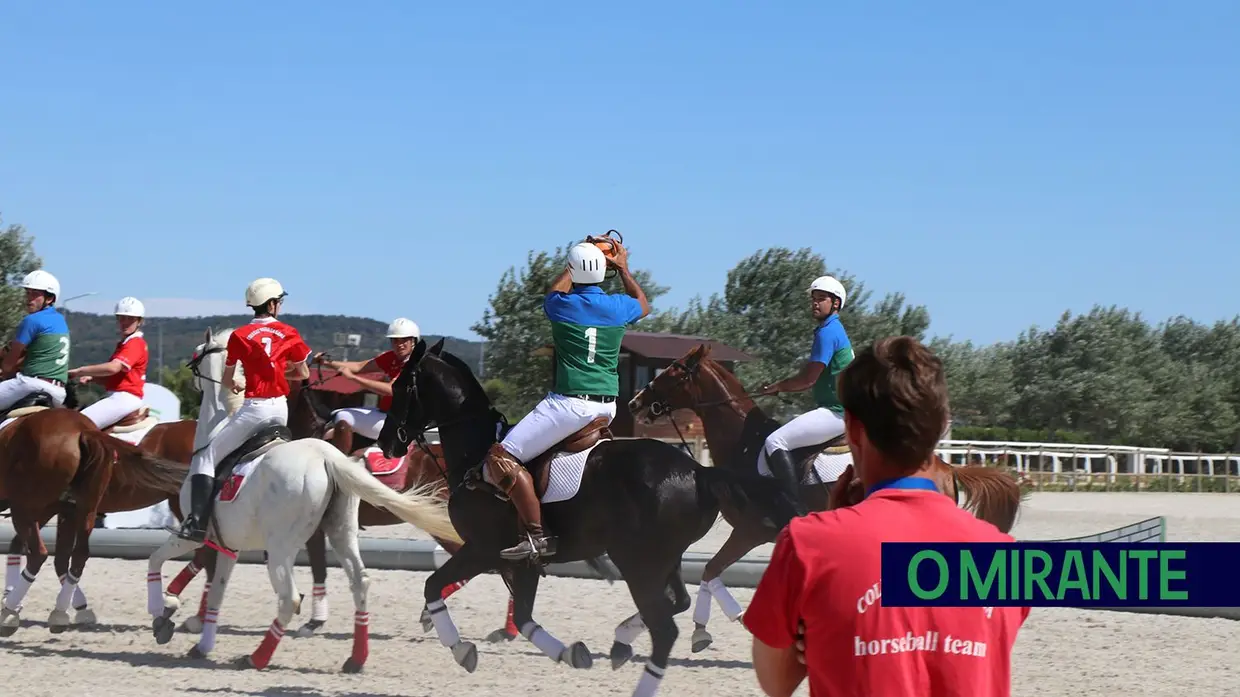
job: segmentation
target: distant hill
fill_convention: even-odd
[[[148,379],[154,381],[158,373],[161,330],[164,365],[172,369],[187,362],[196,346],[202,343],[206,329],[218,330],[250,322],[252,316],[236,315],[189,318],[148,318],[143,329],[151,354]],[[335,358],[341,358],[344,350],[333,347],[333,333],[361,334],[361,346],[348,348],[348,360],[370,358],[387,349],[386,324],[372,319],[337,315],[290,315],[283,316],[300,331],[313,351],[330,351]],[[115,316],[68,311],[66,315],[72,338],[71,365],[76,366],[104,362],[109,359],[118,339]],[[448,336],[444,348],[457,355],[481,375],[482,343]],[[435,335],[424,335],[432,343],[441,337]]]

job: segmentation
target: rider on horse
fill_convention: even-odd
[[[396,318],[389,326],[386,334],[392,348],[366,361],[335,361],[324,358],[324,353],[317,354],[315,359],[366,389],[381,396],[377,408],[355,407],[340,409],[333,412],[332,428],[340,422],[348,424],[354,432],[377,441],[392,401],[392,388],[390,382],[369,379],[356,374],[380,370],[392,381],[398,376],[420,338],[420,329],[416,323],[406,318]],[[323,438],[331,440],[334,434],[330,428]]]
[[[60,284],[52,274],[40,269],[27,274],[20,285],[25,291],[27,315],[21,320],[0,365],[0,413],[8,411],[20,400],[31,394],[41,392],[47,395],[57,407],[63,406],[66,396],[70,347],[70,333],[64,317],[53,305],[60,294]]]
[[[836,382],[838,375],[853,359],[853,349],[838,314],[845,304],[846,292],[842,284],[832,276],[821,276],[813,281],[810,287],[812,317],[820,323],[815,329],[810,357],[798,375],[764,386],[758,392],[767,395],[783,392],[798,392],[812,388],[816,408],[790,421],[769,435],[759,456],[759,470],[763,470],[763,462],[783,487],[791,507],[791,515],[804,516],[808,510],[799,495],[800,474],[791,454],[795,449],[827,442],[844,434],[843,408],[837,395]],[[787,520],[776,521],[782,529]]]
[[[523,466],[601,416],[614,420],[619,389],[618,360],[626,325],[645,317],[651,309],[644,293],[628,269],[627,252],[618,242],[613,245],[614,256],[608,256],[594,243],[581,242],[569,250],[567,268],[556,278],[544,300],[544,312],[551,322],[556,365],[554,388],[504,438],[489,449],[484,465],[490,478],[511,500],[528,537],[514,547],[501,551],[502,558],[513,560],[535,557],[547,552],[549,540],[541,527],[541,509],[530,473]],[[608,294],[600,287],[609,264],[617,270],[627,294]]]
[[[108,395],[81,410],[87,416],[101,429],[105,429],[142,408],[149,354],[148,347],[141,330],[145,313],[143,304],[136,298],[126,297],[118,301],[114,310],[121,338],[108,362],[80,367],[68,371],[69,378],[85,383],[96,377],[106,378],[103,383]]]
[[[216,464],[264,428],[276,424],[287,426],[289,389],[287,378],[302,380],[309,378],[308,360],[312,353],[295,328],[277,320],[286,293],[278,281],[271,278],[260,278],[251,283],[246,292],[246,304],[253,309],[255,317],[250,323],[234,330],[228,341],[222,385],[227,390],[246,393],[242,405],[231,415],[208,445],[194,453],[190,465],[191,493],[190,509],[180,529],[171,531],[180,537],[197,542],[204,541],[214,495]],[[239,361],[244,369],[245,387],[235,384],[235,371]]]

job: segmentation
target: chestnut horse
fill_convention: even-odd
[[[62,581],[61,590],[47,624],[52,632],[63,632],[70,624],[68,610],[75,597],[85,610],[85,599],[77,589],[89,554],[89,538],[103,503],[111,492],[111,501],[131,511],[177,495],[188,465],[151,455],[140,448],[101,432],[90,419],[75,410],[63,407],[46,409],[18,417],[0,431],[0,498],[9,499],[15,535],[24,542],[27,563],[5,595],[0,613],[0,636],[10,636],[19,628],[21,603],[48,556],[39,527],[57,513],[61,515],[54,566]]]
[[[701,344],[673,363],[633,397],[628,406],[635,418],[644,416],[648,424],[681,408],[691,410],[701,419],[712,460],[717,467],[747,474],[757,473],[757,457],[767,436],[781,425],[757,407],[736,376],[709,357],[710,345]],[[741,512],[725,501],[720,511],[734,530],[704,569],[694,614],[695,628],[691,648],[696,653],[710,646],[712,638],[706,630],[712,596],[729,619],[738,620],[743,610],[719,579],[723,571],[758,545],[773,542],[778,532],[761,511],[752,506]],[[958,501],[961,489],[969,495],[965,508],[1007,533],[1013,525],[1020,503],[1028,492],[1023,492],[1017,481],[1003,470],[982,466],[953,467],[937,457],[933,477],[940,492]],[[838,507],[829,503],[831,482],[807,483],[803,480],[800,490],[810,512]],[[851,504],[865,496],[858,479],[848,490]],[[852,459],[842,443],[828,451],[831,457]],[[813,460],[815,447],[796,451],[797,460]]]

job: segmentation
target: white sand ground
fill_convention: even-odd
[[[45,623],[57,591],[50,561],[26,598],[23,629],[0,643],[0,675],[6,676],[6,691],[30,697],[75,694],[121,697],[144,695],[271,695],[292,697],[494,695],[629,695],[640,674],[649,639],[638,639],[636,660],[614,673],[607,658],[615,624],[634,611],[625,587],[597,581],[549,578],[542,581],[535,618],[566,643],[582,639],[595,655],[591,671],[554,664],[523,639],[497,646],[481,640],[502,621],[506,603],[505,589],[496,577],[480,577],[448,602],[463,637],[479,644],[478,672],[467,675],[431,634],[424,634],[417,622],[425,573],[370,571],[371,653],[365,674],[345,676],[337,671],[350,652],[352,603],[342,571],[331,568],[328,584],[333,617],[322,635],[309,639],[286,636],[267,672],[239,672],[222,663],[253,650],[274,616],[275,604],[264,567],[244,565],[237,570],[221,614],[221,632],[213,664],[182,658],[197,637],[179,633],[165,647],[155,644],[145,610],[145,562],[91,560],[82,583],[102,621],[99,629],[50,635]],[[1240,694],[1240,671],[1231,655],[1240,643],[1240,622],[1098,611],[1034,609],[1015,646],[1013,696],[1064,695],[1206,697]],[[1109,493],[1038,493],[1026,504],[1013,535],[1025,539],[1068,537],[1111,529],[1157,515],[1167,516],[1170,540],[1240,540],[1240,496],[1209,494]],[[693,655],[687,643],[693,626],[688,612],[678,618],[681,632],[661,694],[685,697],[759,695],[749,662],[749,638],[741,626],[723,621],[717,607],[711,615],[715,646]],[[694,548],[707,553],[722,543],[728,528],[723,522]],[[405,526],[368,530],[367,535],[423,537]],[[300,590],[310,594],[309,569],[297,569]],[[195,604],[202,581],[197,579],[182,597]],[[735,589],[736,598],[746,605],[752,591]],[[179,568],[169,564],[164,571],[169,579]]]

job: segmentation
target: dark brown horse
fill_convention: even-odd
[[[19,628],[21,603],[48,555],[39,530],[55,514],[61,515],[54,566],[63,583],[48,624],[53,632],[64,631],[70,624],[68,610],[76,595],[84,602],[78,587],[89,553],[89,537],[106,500],[122,511],[142,508],[178,495],[188,465],[151,455],[140,448],[101,432],[89,418],[70,408],[51,408],[21,416],[0,431],[0,498],[9,500],[15,534],[24,544],[27,563],[0,608],[0,636],[9,636]]]
[[[710,345],[701,344],[673,363],[632,398],[629,407],[634,416],[651,421],[681,409],[691,410],[701,419],[714,466],[748,475],[757,473],[757,458],[767,436],[781,425],[758,408],[735,376],[709,357]],[[739,619],[743,610],[719,579],[723,571],[758,545],[773,542],[778,532],[761,511],[751,505],[742,512],[725,500],[721,506],[722,515],[733,528],[730,536],[705,567],[695,609],[692,649],[696,653],[708,647],[713,639],[706,630],[712,596],[731,620]],[[1024,494],[1015,479],[1001,469],[981,466],[953,467],[936,457],[935,480],[941,493],[958,500],[960,490],[968,494],[967,509],[1006,533],[1011,528]],[[800,449],[792,454],[807,472],[799,491],[810,512],[837,507],[829,504],[831,482],[821,482],[808,471],[819,454],[851,460],[847,445],[842,437],[822,446]],[[864,493],[859,480],[848,490],[850,499],[862,500]]]

